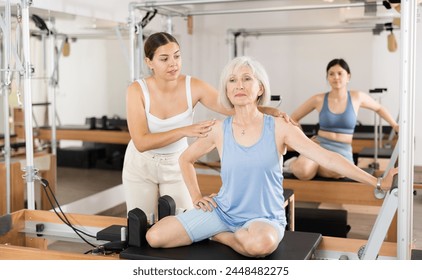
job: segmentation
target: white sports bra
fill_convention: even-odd
[[[190,76],[186,76],[186,95],[188,107],[186,111],[182,113],[166,119],[161,119],[155,116],[150,113],[150,94],[148,88],[144,79],[140,80],[137,80],[141,87],[144,95],[145,105],[145,110],[149,129],[151,133],[155,133],[168,131],[177,128],[190,125],[193,123],[193,112],[192,103],[191,88],[190,84],[191,78]],[[167,154],[179,152],[187,148],[188,144],[187,138],[185,137],[177,141],[166,146],[156,149],[150,151],[159,154]]]

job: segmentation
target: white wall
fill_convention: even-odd
[[[352,75],[351,88],[358,89],[368,92],[371,88],[380,87],[385,87],[389,89],[388,96],[382,97],[382,102],[391,112],[394,116],[398,116],[398,90],[399,66],[399,52],[391,53],[387,51],[386,32],[378,36],[373,36],[371,32],[361,33],[299,35],[290,35],[249,37],[245,39],[246,43],[245,54],[253,56],[260,60],[267,69],[272,83],[273,94],[280,94],[283,98],[281,109],[290,113],[300,104],[313,94],[326,91],[328,87],[325,77],[325,67],[332,58],[339,57],[345,58],[351,67]],[[196,62],[192,72],[216,86],[219,72],[226,62],[228,49],[226,32],[228,28],[233,29],[246,28],[327,25],[338,15],[337,11],[329,10],[327,11],[310,11],[268,14],[256,14],[251,16],[237,15],[198,17],[194,20],[196,49],[190,52]],[[365,124],[373,124],[373,114],[362,109],[359,115],[359,120]],[[307,117],[304,122],[317,123],[317,115]],[[387,63],[392,66],[390,70],[385,67]],[[377,65],[382,60],[381,67]]]
[[[125,118],[125,90],[128,84],[129,71],[123,56],[120,52],[117,41],[93,40],[79,40],[71,46],[71,55],[61,59],[60,85],[59,92],[57,96],[57,110],[63,124],[77,124],[84,123],[86,117],[96,117],[100,118],[104,115],[112,116],[115,115]]]
[[[98,35],[98,38],[78,39],[74,42],[70,38],[70,55],[66,57],[60,55],[59,62],[59,81],[56,93],[56,110],[62,125],[84,124],[87,117],[95,117],[100,118],[104,115],[110,117],[117,116],[125,119],[125,92],[130,80],[129,73],[129,67],[126,57],[128,53],[122,46],[116,35],[115,39],[105,39]],[[49,72],[44,70],[43,62],[45,55],[48,64],[52,54],[43,52],[44,46],[40,40],[31,37],[31,59],[35,68],[35,73],[32,80],[33,102],[41,102],[52,101],[48,93]],[[55,29],[61,34],[71,34],[73,20],[56,20]],[[49,123],[45,118],[46,108],[34,108],[34,113],[40,125]],[[61,40],[59,40],[56,47],[60,48]],[[82,26],[88,27],[89,21]]]

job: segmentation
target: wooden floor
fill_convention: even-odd
[[[97,193],[111,188],[122,183],[121,175],[121,171],[115,170],[87,169],[69,168],[59,167],[57,171],[57,199],[62,206],[76,201]],[[379,209],[378,207],[370,207],[343,205],[342,207],[348,211],[348,224],[352,227],[347,237],[359,239],[368,239],[370,233],[376,219]],[[413,232],[414,244],[415,248],[422,249],[422,190],[420,190],[414,197]],[[126,207],[123,203],[105,211],[97,214],[104,215],[122,217],[126,217]],[[328,208],[333,205],[305,205],[298,203],[299,206],[312,207],[321,207]]]

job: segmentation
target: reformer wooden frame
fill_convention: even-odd
[[[38,236],[31,230],[26,227],[26,223],[42,223],[53,226],[66,227],[53,212],[38,210],[22,210],[11,213],[12,230],[0,237],[0,259],[3,260],[119,260],[119,254],[105,255],[97,255],[78,253],[66,251],[52,250],[48,248],[49,239],[45,236]],[[98,216],[78,214],[69,214],[71,222],[80,227],[90,227],[94,229],[100,230],[111,225],[127,225],[127,219],[123,218],[104,216]],[[323,237],[321,242],[316,250],[329,251],[352,252],[357,252],[360,247],[365,244],[366,240],[349,239],[330,237]],[[395,258],[397,249],[396,243],[384,242],[380,251],[380,256],[385,256]],[[59,236],[55,238],[60,240]],[[75,242],[81,242],[76,239]],[[76,233],[74,238],[77,238]]]
[[[79,140],[87,142],[107,143],[114,144],[128,144],[131,138],[128,131],[97,130],[88,130],[66,129],[56,129],[56,136],[57,140]],[[39,128],[37,138],[43,140],[51,140],[51,129]]]
[[[9,232],[0,237],[0,259],[25,260],[91,260],[115,260],[119,258],[116,254],[104,256],[105,255],[97,255],[51,250],[48,249],[48,238],[27,232],[26,222],[35,222],[59,226],[62,226],[65,231],[65,226],[53,212],[38,210],[20,210],[11,214],[12,228]],[[92,227],[100,230],[112,225],[118,225],[127,226],[127,219],[123,218],[104,216],[97,216],[78,214],[68,214],[70,221],[78,227]],[[75,233],[75,239],[79,238]],[[67,230],[71,233],[71,228]],[[77,240],[74,242],[81,242]]]

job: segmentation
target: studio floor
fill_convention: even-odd
[[[115,170],[89,169],[85,169],[62,167],[58,167],[57,172],[57,183],[56,197],[61,206],[72,205],[77,205],[81,208],[81,202],[89,203],[90,200],[86,200],[86,198],[113,189],[121,189],[116,187],[122,184],[121,171]],[[343,205],[343,208],[348,211],[348,224],[352,227],[347,238],[364,239],[368,239],[369,236],[379,211],[379,207],[375,207]],[[419,190],[414,197],[413,234],[414,244],[415,248],[422,249],[422,190]],[[103,215],[121,217],[126,217],[126,205],[123,203],[110,207],[103,205],[99,208],[107,210],[101,210],[96,214]],[[90,202],[97,205],[104,203],[100,201]],[[84,213],[83,209],[79,209],[77,213]],[[327,205],[319,206],[328,208],[333,206]],[[301,205],[306,207],[314,207],[308,205]],[[87,205],[86,209],[90,209],[89,205]],[[415,182],[417,178],[415,172]],[[108,200],[104,200],[106,205]]]

